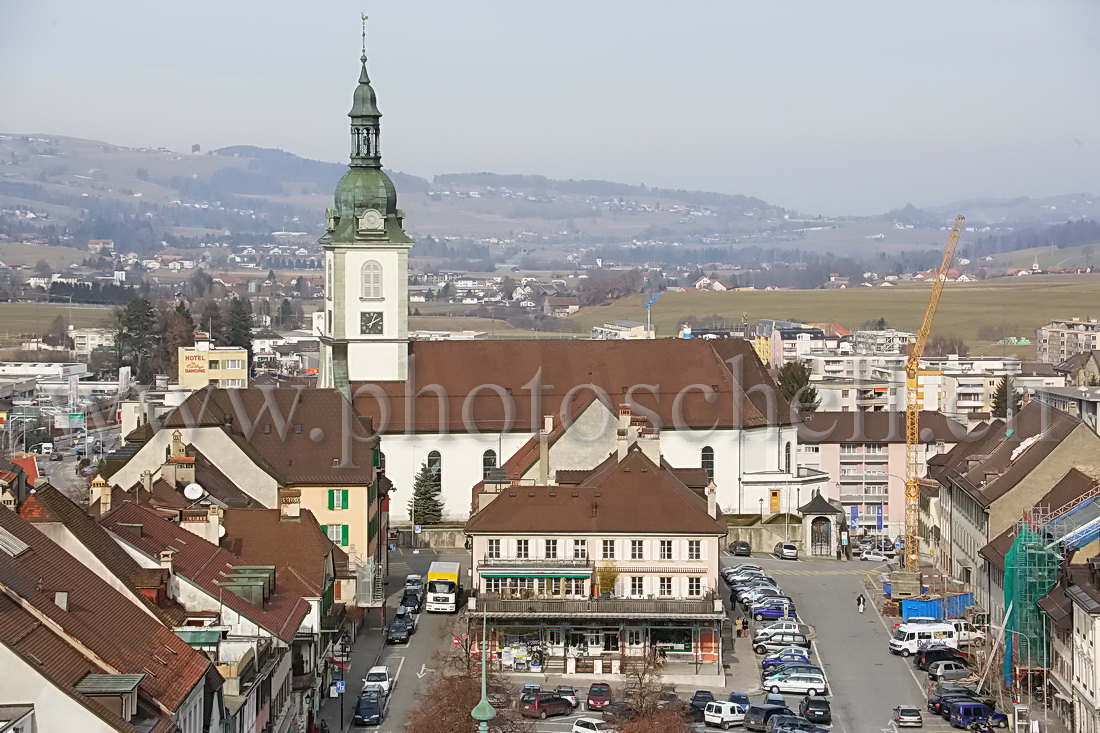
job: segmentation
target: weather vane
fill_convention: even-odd
[[[368,20],[368,16],[364,13],[361,13],[362,31],[362,52],[363,60],[367,59],[366,58],[366,21]]]

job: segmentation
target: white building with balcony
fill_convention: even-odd
[[[518,481],[503,483],[497,492],[482,496],[482,506],[465,525],[472,547],[472,586],[470,618],[485,617],[493,649],[501,660],[521,659],[530,653],[545,673],[572,675],[616,675],[633,662],[655,654],[666,660],[665,681],[682,677],[698,684],[724,684],[722,628],[726,618],[719,593],[718,573],[722,547],[727,534],[726,523],[716,503],[713,484],[701,491],[689,488],[678,470],[650,457],[640,444],[636,444],[612,454],[591,471],[557,471],[556,484],[538,485]]]

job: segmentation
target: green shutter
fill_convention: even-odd
[[[327,538],[328,536],[328,525],[321,525],[321,528],[323,533]]]
[[[328,509],[333,511],[334,507],[335,494],[335,490],[328,490]]]
[[[341,525],[341,546],[348,546],[348,525]]]
[[[341,508],[346,509],[349,507],[348,501],[348,490],[341,490],[341,500],[342,504]]]

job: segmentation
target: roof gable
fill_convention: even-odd
[[[682,483],[672,471],[664,470],[652,461],[635,444],[621,461],[612,456],[578,486],[530,486],[516,485],[505,489],[471,518],[466,525],[467,533],[622,533],[626,532],[711,535],[725,534],[725,523],[707,514],[707,501]]]

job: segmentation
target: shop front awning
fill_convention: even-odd
[[[480,576],[488,578],[571,578],[586,579],[591,577],[591,572],[577,569],[566,569],[562,570],[546,569],[485,569],[480,572]]]

